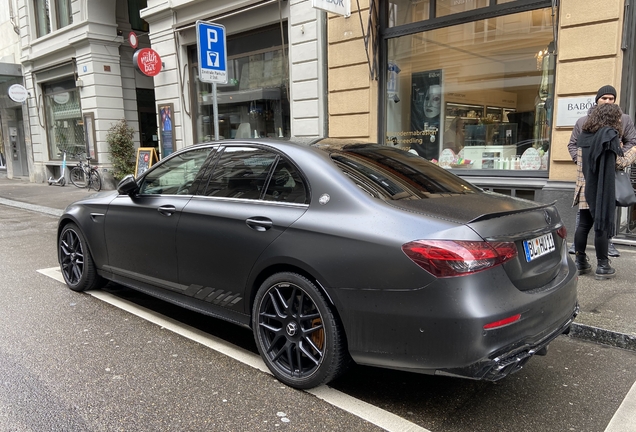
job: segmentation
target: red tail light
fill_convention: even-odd
[[[437,277],[448,277],[468,275],[500,265],[516,257],[518,252],[514,242],[499,242],[444,240],[417,240],[403,245],[402,250],[410,259],[425,270]]]
[[[557,230],[557,232],[558,236],[564,239],[567,237],[567,230],[564,225]]]

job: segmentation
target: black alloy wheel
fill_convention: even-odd
[[[97,274],[95,265],[88,249],[86,240],[77,226],[71,223],[65,226],[60,234],[58,242],[58,258],[61,268],[61,272],[68,287],[72,290],[80,292],[86,290],[98,288],[104,284],[104,280]]]
[[[268,278],[261,286],[256,296],[252,316],[252,325],[258,349],[269,369],[280,381],[294,388],[305,389],[314,387],[331,381],[344,371],[349,358],[345,349],[344,336],[337,318],[321,293],[314,284],[302,276],[294,273],[279,273]]]

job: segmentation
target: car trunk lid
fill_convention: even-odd
[[[428,200],[415,200],[393,201],[392,205],[411,211],[419,211],[428,215],[453,221],[468,226],[486,241],[495,242],[514,242],[518,251],[518,257],[507,262],[503,266],[511,281],[519,290],[526,291],[548,286],[561,270],[562,252],[566,242],[556,233],[563,225],[558,212],[554,204],[543,204],[521,199],[512,199],[507,196],[491,193],[479,193],[459,196],[440,197]]]

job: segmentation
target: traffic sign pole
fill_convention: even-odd
[[[213,84],[212,82],[213,94],[213,110],[214,120],[215,136],[215,140],[218,141],[219,139],[219,117],[218,113],[217,92],[217,84],[215,81]]]

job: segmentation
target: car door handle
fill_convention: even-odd
[[[263,232],[269,229],[273,226],[273,222],[270,219],[262,217],[255,217],[253,218],[248,218],[246,221],[247,226],[257,231]]]
[[[159,213],[166,216],[170,216],[176,211],[176,207],[172,205],[163,205],[165,206],[161,206],[157,209]]]

